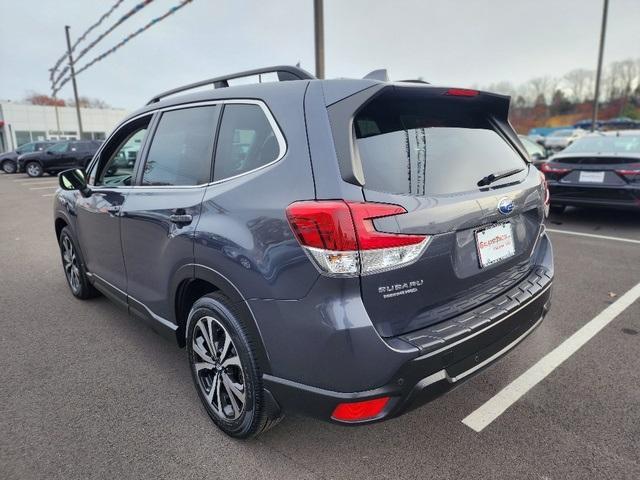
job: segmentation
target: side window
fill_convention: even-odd
[[[276,160],[280,154],[280,147],[275,134],[264,112],[258,105],[246,104],[227,104],[225,106],[216,151],[214,169],[214,181],[225,179],[257,168]]]
[[[142,184],[149,186],[191,186],[204,184],[210,182],[211,168],[211,163],[215,133],[219,112],[219,106],[207,106],[168,111],[163,113],[152,139],[143,173]]]
[[[67,142],[62,142],[54,145],[47,150],[53,153],[63,153],[67,152],[69,147],[69,143]]]
[[[125,126],[111,138],[101,153],[98,169],[94,184],[98,186],[118,186],[131,185],[135,164],[151,119],[151,115],[130,123]]]
[[[35,150],[35,144],[33,143],[28,143],[23,145],[22,145],[16,150],[18,154],[34,152]]]
[[[91,152],[96,150],[96,147],[91,143],[93,142],[79,142],[77,145],[77,151],[85,153]]]

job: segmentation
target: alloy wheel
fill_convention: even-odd
[[[62,250],[63,264],[66,277],[70,286],[74,293],[78,292],[80,289],[80,275],[77,256],[71,240],[68,236],[64,236],[62,242]]]
[[[234,343],[225,327],[216,319],[210,316],[203,316],[195,325],[192,339],[193,361],[193,367],[196,374],[198,385],[204,395],[208,404],[219,418],[229,421],[237,420],[245,410],[246,398],[246,393],[244,377],[241,361]]]
[[[35,177],[40,175],[41,171],[40,167],[36,163],[32,163],[27,166],[27,173],[31,176]]]
[[[2,165],[2,169],[5,173],[12,174],[10,173],[15,173],[16,169],[16,164],[11,161],[4,161]]]

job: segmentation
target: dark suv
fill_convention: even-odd
[[[85,168],[100,146],[102,142],[97,140],[84,140],[80,141],[65,141],[59,142],[50,147],[45,150],[31,153],[24,154],[18,157],[18,171],[25,172],[32,177],[37,177],[42,176],[44,172],[52,174],[75,167]]]
[[[4,153],[0,155],[0,169],[9,174],[16,173],[18,168],[18,157],[23,154],[42,151],[54,144],[56,142],[48,141],[37,141],[24,144],[12,151]]]
[[[319,80],[294,67],[275,67],[196,83],[161,94],[118,126],[94,157],[87,171],[75,170],[62,173],[54,207],[55,227],[68,284],[76,297],[86,299],[99,291],[187,348],[193,379],[207,413],[225,433],[244,439],[273,425],[285,411],[296,411],[341,424],[363,424],[393,417],[448,390],[503,355],[539,324],[549,308],[553,273],[552,248],[543,226],[548,196],[543,176],[526,161],[526,153],[507,120],[510,98],[489,93],[414,83],[343,79]],[[281,81],[228,87],[229,79],[275,71]],[[175,93],[210,84],[217,88],[174,98]],[[121,161],[132,151],[136,150],[133,166]]]

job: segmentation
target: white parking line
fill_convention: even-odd
[[[635,301],[640,297],[640,282],[591,320],[525,372],[477,409],[461,421],[476,432],[481,431],[494,420],[507,410],[512,405],[572,355]]]
[[[569,235],[581,236],[600,239],[617,241],[640,244],[640,240],[630,239],[629,238],[617,237],[601,235],[572,231],[552,229],[546,228],[547,232],[557,233],[561,233]]]
[[[17,184],[18,186],[23,187],[39,186],[52,185],[58,185],[58,182],[52,182],[49,181],[45,182],[33,182]]]
[[[16,182],[22,183],[29,182],[40,182],[45,181],[56,180],[56,178],[48,177],[21,177],[23,178],[14,179],[11,181]]]
[[[43,194],[40,196],[45,197],[52,197],[56,195],[55,193],[50,193],[52,194]]]
[[[32,190],[40,190],[47,189],[58,188],[58,187],[57,183],[56,185],[47,186],[39,187],[32,187],[28,189]]]

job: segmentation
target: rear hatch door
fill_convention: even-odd
[[[375,229],[386,232],[430,235],[430,240],[422,256],[413,264],[381,273],[361,276],[362,299],[369,314],[382,337],[394,336],[440,322],[477,306],[511,287],[532,269],[532,254],[539,236],[544,215],[543,196],[539,172],[526,161],[520,144],[506,120],[508,98],[489,94],[433,88],[397,87],[384,89],[354,116],[354,141],[364,177],[363,195],[366,201],[401,205],[408,213],[374,220]],[[510,174],[486,185],[477,184],[486,176],[502,174]]]

